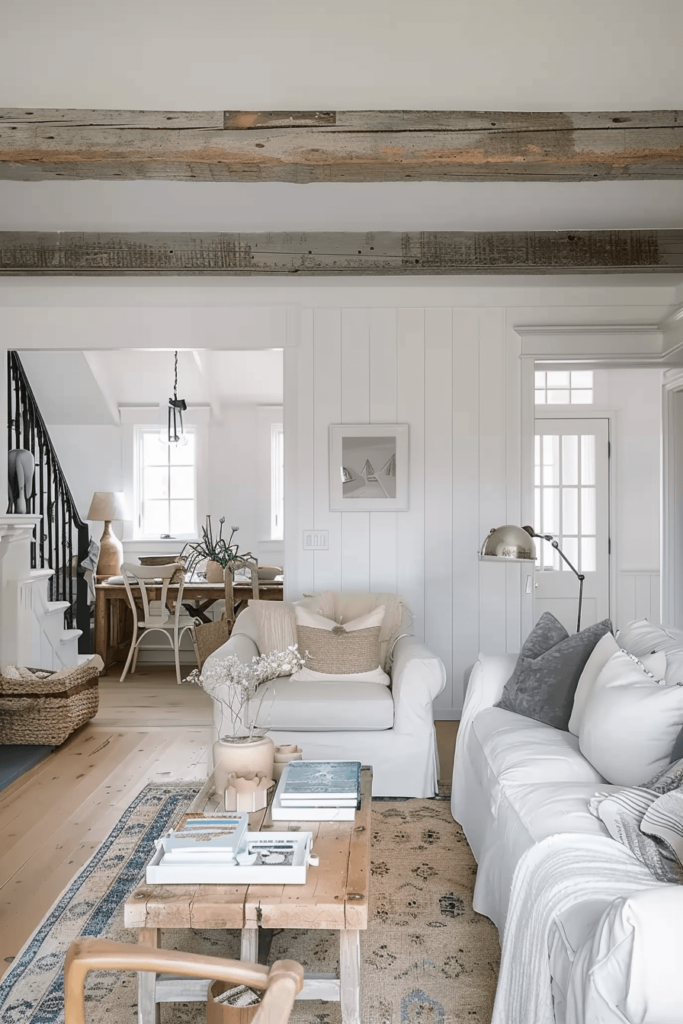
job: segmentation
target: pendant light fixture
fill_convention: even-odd
[[[184,445],[189,442],[184,432],[183,421],[183,414],[187,409],[186,401],[177,397],[178,382],[178,352],[174,351],[174,380],[173,397],[169,398],[167,416],[167,436],[164,440],[170,445]]]

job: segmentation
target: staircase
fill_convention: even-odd
[[[18,579],[18,599],[24,620],[31,627],[30,647],[33,666],[56,669],[77,664],[82,656],[92,652],[87,586],[81,563],[87,556],[90,541],[88,527],[81,519],[58,458],[18,354],[11,351],[8,355],[8,449],[24,448],[30,450],[35,457],[34,494],[28,502],[27,513],[42,517],[34,530],[30,546],[30,562]]]

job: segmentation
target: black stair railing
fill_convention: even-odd
[[[88,526],[80,516],[17,351],[8,351],[8,449],[25,448],[35,457],[34,493],[27,503],[27,511],[43,517],[34,532],[31,548],[31,568],[51,568],[53,572],[48,588],[49,600],[69,602],[64,614],[65,628],[79,628],[82,632],[78,644],[80,653],[91,653],[90,613],[87,584],[81,564],[87,556],[90,542]]]

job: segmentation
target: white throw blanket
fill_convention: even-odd
[[[548,945],[550,929],[557,917],[570,907],[583,900],[600,898],[613,899],[665,884],[656,881],[644,865],[622,846],[610,838],[573,833],[563,833],[548,837],[528,850],[518,863],[513,880],[509,911],[503,940],[501,964],[495,1003],[491,1024],[554,1024]]]

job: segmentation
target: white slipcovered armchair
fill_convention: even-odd
[[[401,635],[393,643],[388,669],[392,685],[345,680],[342,675],[335,681],[303,681],[282,677],[263,685],[271,689],[264,699],[262,718],[275,744],[298,744],[306,759],[354,759],[373,767],[373,795],[389,797],[431,797],[437,792],[438,766],[432,704],[445,685],[445,669],[441,660],[412,635]],[[257,618],[251,606],[238,615],[231,638],[212,655],[209,661],[233,654],[245,662],[260,654]],[[214,734],[219,735],[222,715],[220,702],[214,700]],[[367,594],[369,605],[374,606],[383,596]],[[356,605],[360,595],[353,595]]]

